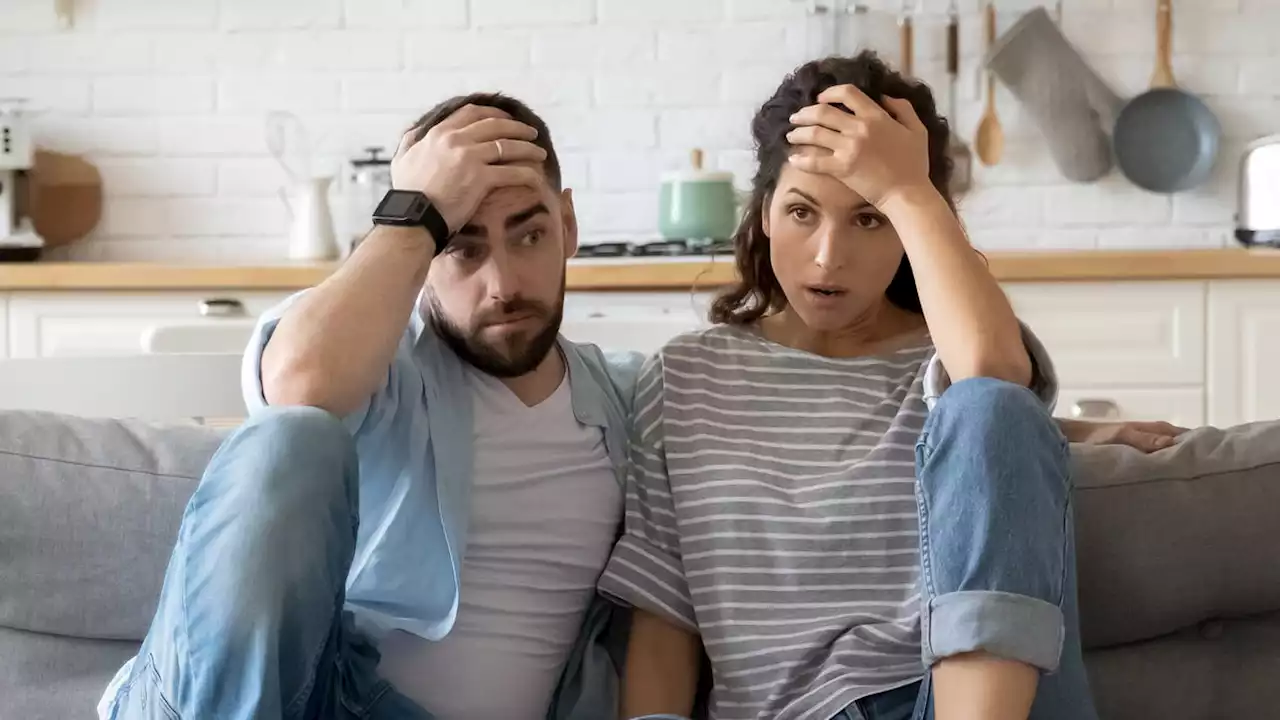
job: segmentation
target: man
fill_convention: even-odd
[[[570,191],[561,187],[560,169],[548,129],[527,106],[503,95],[473,95],[451,99],[428,112],[403,138],[392,163],[393,190],[379,210],[378,223],[334,276],[264,317],[245,360],[244,385],[252,416],[218,451],[188,506],[151,629],[136,659],[122,669],[102,700],[101,714],[113,718],[422,718],[461,719],[606,718],[616,713],[616,646],[608,635],[615,609],[595,597],[595,583],[616,537],[622,506],[628,404],[639,356],[610,363],[598,349],[559,339],[567,258],[577,250],[577,228]]]

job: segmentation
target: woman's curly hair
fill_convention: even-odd
[[[854,57],[831,57],[805,63],[786,77],[769,100],[761,106],[751,124],[758,168],[752,182],[752,190],[742,220],[733,238],[739,281],[718,295],[710,307],[711,322],[747,325],[786,306],[786,298],[772,270],[769,242],[761,222],[791,149],[785,135],[794,127],[789,118],[794,112],[817,102],[818,95],[832,86],[852,84],[882,106],[885,95],[908,100],[927,130],[931,182],[949,203],[953,202],[949,188],[953,169],[947,150],[951,132],[947,120],[939,115],[932,92],[926,85],[902,75],[888,67],[874,52],[864,51]],[[902,309],[919,313],[921,309],[910,264],[906,256],[886,291],[886,299]]]

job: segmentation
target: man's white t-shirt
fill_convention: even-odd
[[[573,412],[568,379],[546,400],[529,408],[496,378],[473,371],[475,456],[470,522],[461,575],[460,607],[453,631],[437,643],[403,632],[393,633],[382,641],[380,674],[440,720],[518,720],[543,718],[613,543],[622,508],[622,494],[605,448],[602,429],[579,424]]]

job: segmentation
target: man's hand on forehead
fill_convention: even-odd
[[[466,105],[461,108],[438,123],[436,127],[451,130],[462,129],[479,121],[487,119],[513,121],[511,116],[505,111],[495,107],[480,105]],[[425,135],[425,132],[420,132],[418,136]]]
[[[533,127],[515,120],[502,110],[488,106],[466,105],[424,133],[418,126],[404,133],[391,165],[393,188],[423,192],[436,207],[453,233],[473,215],[480,202],[496,188],[523,185],[537,187],[541,175],[535,167],[546,160],[546,151],[534,144],[538,132]],[[435,238],[437,244],[447,242],[447,238]]]

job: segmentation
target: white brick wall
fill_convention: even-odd
[[[109,198],[146,197],[210,196],[216,193],[219,163],[213,160],[203,159],[166,160],[153,158],[104,158],[97,163],[104,181],[104,189]]]
[[[108,196],[105,218],[94,236],[68,253],[86,259],[266,259],[283,256],[287,215],[276,194],[283,174],[265,152],[263,116],[272,109],[293,109],[306,122],[320,167],[334,170],[371,143],[392,147],[406,124],[441,98],[473,90],[504,90],[520,96],[544,114],[551,127],[588,239],[653,234],[658,177],[686,162],[693,145],[705,147],[711,165],[730,170],[745,184],[753,170],[748,130],[751,111],[795,64],[831,51],[827,21],[808,17],[793,0],[141,0],[77,0],[75,29],[58,31],[51,0],[3,0],[0,15],[0,96],[27,95],[36,109],[37,142],[56,150],[85,153],[102,168]],[[1221,163],[1206,187],[1171,198],[1149,195],[1128,185],[1117,173],[1090,187],[1064,182],[1029,116],[1003,87],[997,94],[1007,139],[1005,161],[996,168],[976,167],[977,187],[961,206],[971,237],[983,248],[1210,247],[1229,243],[1234,209],[1236,160],[1247,140],[1280,131],[1280,0],[1175,0],[1175,68],[1182,86],[1203,95],[1221,119],[1227,135]],[[1154,0],[1066,0],[1064,28],[1105,78],[1125,96],[1144,90],[1152,70]],[[981,0],[961,0],[964,44],[957,125],[970,140],[982,107],[978,72]],[[917,41],[917,66],[946,108],[940,28],[948,0],[926,0]],[[895,55],[895,0],[871,0],[872,15],[842,20],[845,53],[860,42]],[[1050,0],[1000,0],[1002,28],[1010,25],[1021,11]]]
[[[591,23],[595,18],[596,0],[555,0],[551,2],[531,2],[527,0],[469,0],[469,17],[472,25],[476,27],[504,26],[509,27],[538,27],[552,25]]]
[[[360,0],[344,3],[345,27],[383,30],[387,28],[414,29],[429,27],[466,27],[468,20],[467,0]]]
[[[104,77],[93,81],[93,111],[95,115],[106,116],[135,115],[207,115],[213,113],[215,106],[214,81],[209,77],[187,76],[128,75]]]
[[[154,30],[185,29],[211,29],[217,24],[218,0],[185,0],[180,3],[169,0],[97,0],[91,7],[91,19],[100,30],[108,32],[137,29]],[[23,3],[46,6],[52,15],[52,4],[38,0],[18,0]]]

